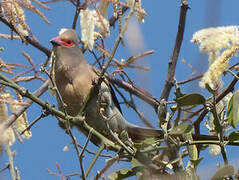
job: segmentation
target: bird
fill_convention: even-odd
[[[55,60],[53,71],[54,79],[57,89],[60,94],[61,98],[57,97],[58,109],[62,111],[66,110],[67,114],[73,116],[83,116],[80,113],[82,107],[95,83],[99,77],[98,70],[88,64],[79,45],[80,41],[75,30],[63,28],[60,31],[58,36],[50,40],[51,44],[53,45],[52,52],[54,55],[54,62]],[[111,86],[107,79],[104,79],[98,88],[88,102],[83,115],[84,119],[87,124],[110,140],[115,142],[115,140],[109,132],[109,128],[113,133],[117,133],[119,136],[122,132],[126,132],[131,140],[136,143],[141,142],[147,138],[164,138],[164,132],[159,129],[147,128],[138,126],[127,121],[123,116],[119,103]],[[218,136],[212,136],[200,134],[192,134],[194,140],[218,140]],[[101,139],[93,135],[90,140],[90,141],[96,145],[101,144]],[[87,136],[89,132],[79,126],[75,127]],[[65,128],[65,120],[58,118],[60,127]],[[182,140],[184,140],[183,136],[179,135],[175,135]],[[65,106],[63,108],[63,102]]]
[[[93,67],[89,65],[85,58],[79,45],[80,40],[75,30],[65,28],[60,31],[58,36],[50,40],[50,41],[53,46],[52,51],[55,57],[54,72],[54,77],[56,86],[61,96],[63,102],[66,106],[65,109],[70,116],[81,116],[80,111],[83,104],[94,85],[94,82],[99,76]],[[162,131],[156,129],[140,127],[129,122],[124,118],[115,94],[109,82],[105,79],[100,85],[97,92],[92,97],[89,101],[85,109],[84,116],[85,122],[94,129],[109,139],[113,140],[111,135],[109,133],[109,128],[115,133],[119,134],[126,131],[133,142],[139,142],[149,137],[163,137]],[[102,142],[96,137],[90,139],[96,145]],[[58,109],[62,111],[64,110],[62,104],[58,98]],[[80,127],[76,127],[86,135],[89,133]],[[106,119],[108,119],[108,126],[106,123]],[[103,112],[102,109],[102,104],[103,106]]]

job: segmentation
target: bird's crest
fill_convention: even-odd
[[[66,28],[62,28],[59,32],[59,36],[65,32],[65,31],[70,30]]]

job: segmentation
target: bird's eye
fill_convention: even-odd
[[[64,45],[68,47],[70,47],[74,46],[74,42],[71,40],[64,40]]]

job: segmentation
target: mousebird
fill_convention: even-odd
[[[80,111],[83,104],[94,85],[95,80],[99,78],[99,77],[95,70],[87,62],[79,46],[79,39],[77,33],[72,29],[63,29],[59,32],[59,36],[54,38],[50,42],[52,43],[55,63],[53,68],[54,72],[54,77],[57,88],[62,98],[63,102],[66,106],[65,108],[68,114],[72,116],[81,116]],[[115,139],[109,134],[109,127],[113,132],[119,134],[125,130],[133,142],[139,142],[149,137],[154,137],[163,138],[164,134],[161,130],[140,127],[130,123],[123,117],[119,104],[112,88],[106,78],[100,85],[97,92],[90,99],[85,109],[84,116],[86,123],[104,136],[113,141]],[[215,139],[219,140],[217,136],[214,137],[206,135],[193,135],[193,139],[200,139],[202,140]],[[97,145],[100,143],[100,139],[93,137],[90,140]],[[89,134],[82,127],[76,127],[86,135]],[[63,111],[62,103],[58,100],[58,106],[59,110]],[[59,117],[59,123],[63,128],[62,121]],[[109,126],[108,129],[106,122],[106,118]],[[104,110],[102,112],[102,106]]]
[[[92,67],[87,62],[79,46],[79,39],[77,33],[72,29],[63,29],[59,32],[59,36],[54,38],[50,41],[53,46],[53,51],[55,56],[54,73],[55,83],[65,105],[67,113],[72,116],[78,116],[80,110],[90,91],[93,86],[93,81],[99,77]],[[111,130],[119,134],[124,130],[126,131],[134,143],[149,137],[160,136],[162,137],[162,131],[148,128],[143,128],[132,124],[125,120],[121,112],[120,107],[113,90],[107,80],[104,80],[100,85],[98,94],[93,94],[93,96],[88,103],[84,114],[86,123],[100,133],[112,140],[109,134],[108,128],[105,121],[105,117],[109,119],[108,123]],[[60,111],[64,110],[61,104],[58,99],[58,107]],[[105,104],[103,114],[101,111],[101,103]],[[100,141],[95,138],[93,143],[98,144]],[[77,128],[87,135],[85,131],[79,127]]]

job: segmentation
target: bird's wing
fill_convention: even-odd
[[[120,112],[122,114],[123,114],[122,111],[121,107],[120,106],[119,102],[117,98],[113,88],[111,84],[105,79],[104,78],[105,85],[106,83],[109,88],[113,102]],[[100,70],[94,67],[92,67],[93,71],[98,75],[100,74]]]

